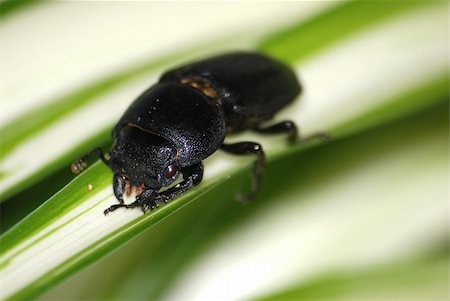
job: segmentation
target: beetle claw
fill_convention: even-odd
[[[121,207],[126,207],[126,205],[122,204],[115,204],[117,205],[113,205],[108,208],[103,212],[106,217],[110,212],[112,212]]]
[[[169,200],[169,198],[167,196],[160,194],[155,198],[155,202],[159,205],[158,206],[163,202],[167,204]]]
[[[119,203],[121,204],[116,204],[111,206],[105,210],[104,209],[104,213],[105,217],[109,213],[116,210],[117,209],[122,207],[128,209],[134,208],[139,206],[140,204],[138,202],[134,202],[130,204]]]
[[[71,164],[71,171],[76,174],[80,173],[82,171],[87,167],[87,163],[84,160],[80,159]]]
[[[142,204],[141,206],[141,210],[142,210],[144,214],[148,211],[150,210],[150,211],[155,209],[161,205],[157,202],[153,200],[151,202]]]
[[[332,138],[332,137],[329,133],[325,132],[318,132],[304,138],[297,138],[294,142],[306,143],[311,141],[312,140],[319,139],[323,142],[328,142],[333,139]]]

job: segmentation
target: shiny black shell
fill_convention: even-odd
[[[178,152],[178,163],[183,167],[198,163],[218,149],[225,138],[225,123],[224,114],[218,103],[212,101],[200,91],[189,86],[176,83],[158,83],[147,90],[132,103],[113,130],[113,138],[124,126],[131,125],[136,126],[150,133],[163,137],[175,146]]]
[[[219,95],[219,101],[225,112],[228,132],[235,132],[244,130],[262,121],[272,118],[274,114],[294,100],[301,91],[301,87],[297,78],[293,71],[285,64],[260,53],[246,52],[235,52],[195,62],[169,71],[162,75],[160,82],[179,82],[183,79],[188,78],[205,80],[212,85]]]
[[[163,137],[176,148],[178,163],[183,167],[198,163],[209,156],[221,146],[227,133],[238,132],[255,126],[265,120],[272,118],[275,113],[294,100],[301,90],[298,80],[292,70],[285,64],[259,53],[241,52],[235,52],[206,59],[173,69],[163,74],[158,83],[148,89],[132,103],[113,130],[114,139],[124,126],[130,125],[138,127],[147,132]]]

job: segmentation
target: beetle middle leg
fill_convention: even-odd
[[[262,147],[259,143],[251,142],[238,142],[240,143],[228,144],[222,144],[221,149],[229,153],[239,155],[253,154],[257,156],[257,159],[253,168],[252,188],[251,192],[243,194],[241,192],[237,197],[238,201],[244,202],[248,201],[252,199],[256,196],[260,189],[261,184],[262,176],[264,172],[266,163],[265,154]]]
[[[83,156],[78,160],[72,163],[71,168],[72,172],[76,174],[77,174],[84,170],[87,166],[87,165],[86,161],[89,156],[93,154],[96,154],[99,158],[101,160],[108,166],[110,165],[108,159],[106,159],[101,148],[98,147],[90,151]]]
[[[288,133],[288,140],[290,143],[305,142],[318,138],[324,141],[330,140],[330,136],[324,132],[319,132],[306,137],[302,137],[296,124],[293,121],[287,120],[265,127],[258,125],[252,128],[256,132],[273,134],[280,133]]]

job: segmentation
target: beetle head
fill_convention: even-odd
[[[115,142],[110,150],[110,165],[115,173],[123,176],[134,185],[144,184],[146,189],[159,189],[172,183],[179,175],[179,169],[176,162],[177,152],[176,148],[166,139],[133,125],[128,125],[121,129],[115,137]]]

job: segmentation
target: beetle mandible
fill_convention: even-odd
[[[294,72],[286,65],[261,53],[241,52],[234,52],[199,61],[168,71],[161,76],[159,82],[149,88],[133,102],[120,119],[112,132],[113,144],[106,157],[100,148],[96,148],[72,164],[72,170],[77,173],[86,167],[86,160],[89,155],[94,153],[114,171],[113,190],[119,204],[113,205],[103,212],[106,214],[121,207],[128,208],[140,207],[144,213],[149,209],[153,209],[200,183],[203,175],[203,160],[219,149],[235,155],[255,154],[256,159],[253,171],[252,189],[249,193],[240,195],[240,200],[245,201],[254,197],[260,189],[261,179],[265,165],[265,156],[262,146],[258,143],[248,141],[230,144],[224,143],[226,135],[249,129],[261,133],[286,133],[290,142],[299,140],[298,129],[292,121],[284,121],[268,126],[262,126],[262,123],[273,118],[274,114],[294,100],[302,90]],[[135,189],[137,193],[136,200],[130,204],[124,204],[123,193],[129,193],[131,189]],[[161,188],[168,186],[181,176],[184,180],[164,191],[160,192]]]

